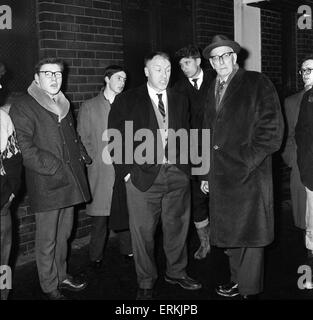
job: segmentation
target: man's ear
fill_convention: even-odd
[[[107,75],[104,79],[104,81],[107,85],[108,84],[110,80],[108,76]]]
[[[36,84],[39,84],[39,75],[36,73],[34,76],[34,77]]]
[[[145,67],[144,70],[144,72],[147,78],[149,75],[149,71],[147,67]]]
[[[232,55],[233,60],[233,64],[236,64],[237,60],[237,55],[238,54],[234,53]]]
[[[199,57],[200,58],[196,58],[196,62],[197,66],[200,66],[201,62],[201,58]]]
[[[212,59],[209,59],[209,61],[213,69],[215,70],[215,69]]]

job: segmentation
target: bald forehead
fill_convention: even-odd
[[[302,66],[303,68],[308,67],[313,68],[313,59],[307,59],[309,60],[305,60],[302,64]]]
[[[147,66],[158,66],[156,65],[167,67],[171,65],[170,61],[166,58],[160,55],[157,55],[152,58],[154,59],[152,59],[147,62]]]
[[[232,48],[227,46],[222,46],[215,48],[211,51],[210,56],[214,56],[223,54],[227,52],[234,52]]]

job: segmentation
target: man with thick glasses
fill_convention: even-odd
[[[295,132],[295,137],[297,149],[297,162],[299,169],[302,184],[305,188],[306,197],[305,206],[305,212],[302,211],[302,226],[305,230],[305,244],[308,251],[308,262],[313,269],[313,159],[313,114],[312,110],[313,106],[313,56],[309,56],[303,63],[300,71],[305,85],[305,92],[301,101],[299,109],[299,114],[297,118],[297,122]],[[306,284],[308,289],[313,289],[313,284],[311,282]],[[305,201],[304,197],[300,200]]]
[[[271,81],[264,75],[260,73],[241,69],[237,64],[237,55],[241,48],[239,44],[222,35],[217,35],[209,45],[204,49],[203,54],[210,62],[213,68],[217,72],[217,76],[209,90],[204,120],[204,127],[211,129],[211,144],[210,171],[201,183],[201,188],[204,193],[209,193],[210,199],[211,244],[226,249],[230,264],[231,278],[229,283],[217,286],[216,293],[225,297],[234,297],[240,295],[244,298],[254,298],[263,291],[263,285],[264,247],[272,242],[274,237],[273,193],[271,154],[278,150],[281,144],[283,133],[283,120],[278,95]]]
[[[28,88],[28,94],[18,99],[11,107],[10,114],[16,129],[17,136],[22,155],[25,168],[27,191],[30,203],[31,211],[35,213],[36,227],[35,252],[40,284],[43,291],[49,300],[62,300],[67,299],[59,289],[77,291],[84,289],[87,283],[81,279],[75,278],[67,274],[67,243],[71,233],[73,222],[74,205],[88,201],[90,197],[88,186],[84,170],[85,163],[89,161],[88,156],[75,131],[73,118],[70,109],[70,103],[61,91],[63,66],[63,62],[55,58],[45,58],[36,64],[34,80]]]
[[[306,221],[308,221],[305,214],[308,213],[307,206],[307,198],[306,189],[301,180],[299,169],[297,162],[297,147],[295,139],[295,129],[298,119],[301,103],[304,93],[312,88],[313,84],[313,55],[312,55],[305,58],[302,63],[299,72],[300,75],[304,84],[303,90],[285,99],[285,111],[287,123],[287,138],[285,148],[282,154],[285,163],[291,168],[290,179],[290,188],[294,221],[295,225],[299,228],[305,230],[305,241],[308,252],[308,258],[312,257],[313,251],[313,238],[310,238],[308,234],[313,233],[313,224],[310,228]]]

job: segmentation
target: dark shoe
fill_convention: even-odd
[[[82,290],[87,286],[87,282],[83,280],[77,278],[71,277],[73,276],[68,275],[66,279],[62,281],[59,285],[59,289],[63,289],[73,291],[78,291]]]
[[[128,261],[133,261],[133,254],[131,253],[129,254],[124,254],[123,256],[125,261],[130,262]]]
[[[197,281],[187,276],[180,278],[172,278],[168,276],[165,276],[165,281],[171,284],[177,284],[181,286],[183,288],[187,290],[197,290],[202,288],[202,284]]]
[[[230,283],[222,285],[219,285],[216,290],[216,293],[219,295],[226,297],[234,297],[238,295],[239,295],[238,284],[231,282]]]
[[[242,296],[242,300],[250,300],[255,301],[259,300],[259,295],[257,294],[253,295],[246,295]]]
[[[211,250],[209,236],[210,238],[210,229],[208,224],[207,226],[200,228],[196,228],[200,242],[200,246],[196,252],[194,254],[194,258],[200,260],[205,258],[210,251]]]
[[[102,265],[102,260],[95,260],[97,261],[92,261],[91,264],[91,268],[95,270],[97,270],[101,269]]]
[[[137,300],[153,300],[153,289],[145,289],[139,288],[137,291],[136,301]]]
[[[46,298],[49,300],[69,300],[57,289],[51,292],[45,293]]]

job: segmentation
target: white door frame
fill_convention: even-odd
[[[258,2],[260,1],[234,0],[234,29],[235,39],[244,49],[248,51],[248,57],[245,61],[245,69],[250,70],[257,71],[261,72],[262,67],[261,62],[261,24],[260,9],[255,7],[249,6],[245,3]]]

